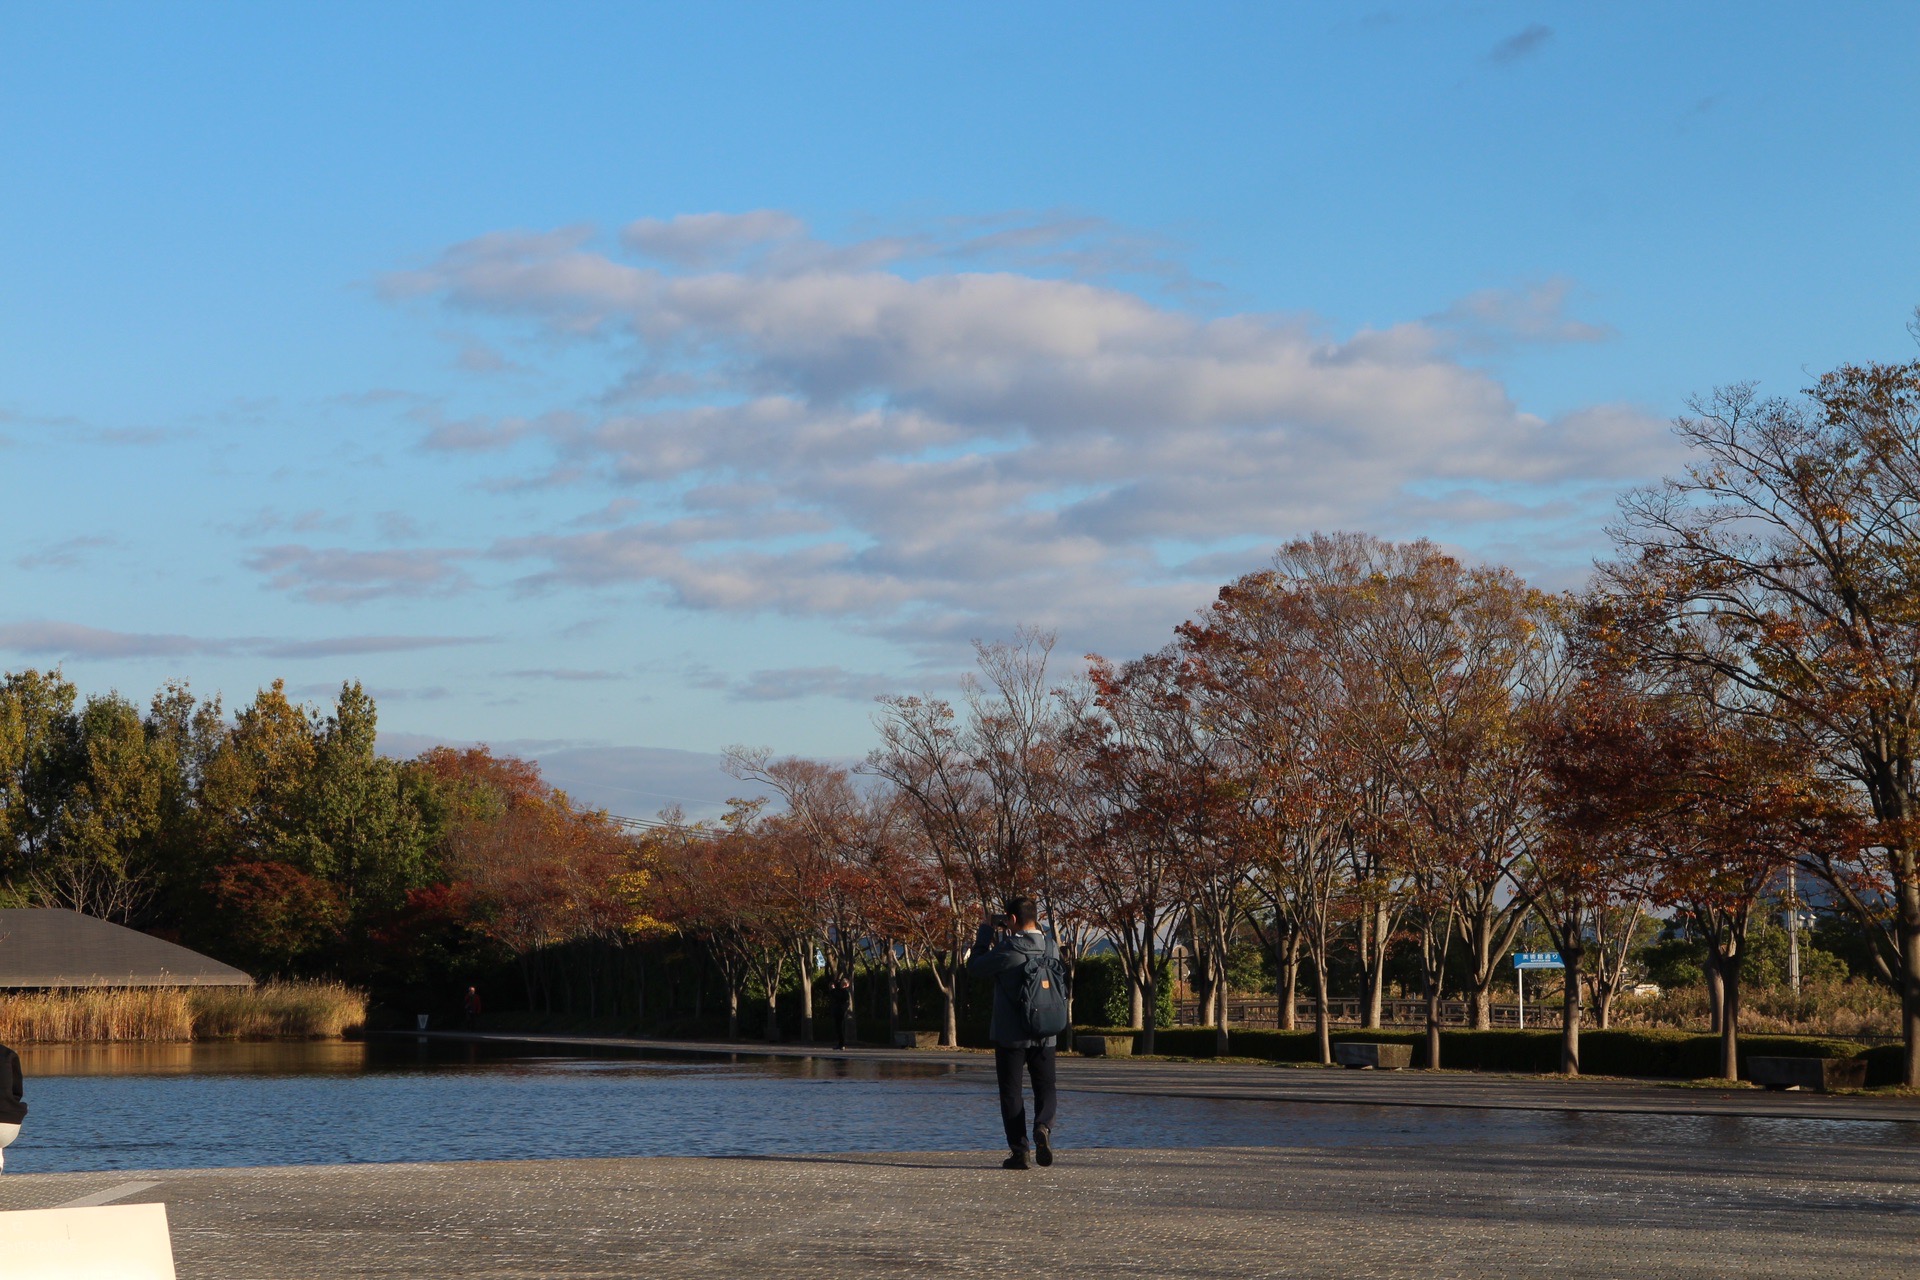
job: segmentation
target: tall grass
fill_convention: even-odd
[[[89,988],[6,995],[0,997],[0,1043],[136,1041],[191,1040],[194,1019],[186,991],[172,988]]]
[[[1900,1001],[1898,993],[1885,986],[1862,979],[1806,981],[1797,995],[1785,986],[1742,989],[1741,1031],[1756,1034],[1790,1034],[1878,1038],[1897,1037],[1900,1032]],[[1651,997],[1620,996],[1614,1004],[1612,1021],[1616,1026],[1705,1031],[1709,1022],[1705,987],[1695,986],[1672,989]]]
[[[250,988],[197,988],[192,993],[194,1039],[334,1038],[365,1025],[367,994],[336,982],[290,982],[266,982]]]
[[[366,994],[333,982],[272,982],[248,988],[92,988],[0,995],[0,1043],[171,1041],[218,1039],[333,1038],[365,1024]]]

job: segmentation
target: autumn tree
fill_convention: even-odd
[[[1034,892],[1058,848],[1054,776],[1066,722],[1048,680],[1048,660],[1055,640],[1051,634],[1024,630],[1010,643],[976,644],[977,671],[963,681],[961,706],[931,697],[884,697],[875,721],[881,742],[869,755],[864,769],[888,783],[908,804],[923,837],[915,844],[932,858],[942,912],[941,937],[932,950],[935,978],[945,1001],[945,1044],[957,1042],[956,987],[971,931],[969,922],[1018,891]]]
[[[1656,624],[1632,631],[1645,661],[1709,670],[1732,703],[1769,719],[1782,736],[1799,738],[1824,767],[1860,790],[1874,826],[1866,849],[1855,858],[1811,860],[1874,943],[1873,969],[1902,994],[1906,1084],[1920,1087],[1920,763],[1920,363],[1845,365],[1819,378],[1799,399],[1761,398],[1750,384],[1732,385],[1695,404],[1675,426],[1695,458],[1681,476],[1625,498],[1616,537],[1625,557],[1607,572],[1611,587]]]

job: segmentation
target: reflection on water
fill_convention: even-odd
[[[29,1046],[22,1052],[32,1112],[6,1163],[12,1172],[476,1159],[990,1149],[1001,1141],[990,1067],[913,1062],[670,1056],[561,1057],[498,1045],[399,1042],[70,1046]],[[1882,1143],[1920,1152],[1920,1125],[1270,1103],[1073,1093],[1063,1099],[1058,1140],[1069,1146],[1193,1147],[1247,1145],[1701,1144],[1760,1153],[1778,1143]]]
[[[25,1074],[31,1079],[45,1077],[211,1074],[318,1074],[365,1071],[369,1062],[365,1043],[347,1041],[316,1041],[312,1042],[220,1042],[27,1045],[18,1048]]]

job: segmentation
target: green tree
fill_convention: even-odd
[[[69,776],[46,853],[31,875],[34,899],[102,918],[129,921],[160,887],[155,841],[161,822],[166,769],[163,749],[149,737],[137,707],[117,693],[90,697],[76,718]]]
[[[421,781],[376,751],[377,708],[358,682],[344,682],[335,709],[315,733],[312,770],[303,792],[296,854],[287,860],[331,882],[349,914],[400,907],[408,890],[430,881],[429,833],[418,794]]]
[[[0,677],[0,880],[19,888],[41,865],[54,838],[60,809],[73,777],[76,730],[74,712],[77,690],[58,669],[44,673],[31,669]]]

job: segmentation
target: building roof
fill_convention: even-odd
[[[110,922],[62,909],[0,909],[0,989],[62,987],[247,986],[253,981],[246,973],[186,948]]]

